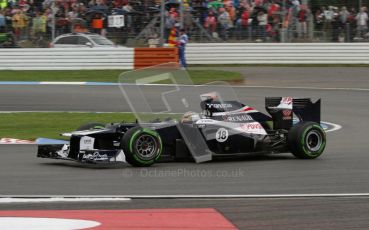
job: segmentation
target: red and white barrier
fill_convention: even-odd
[[[202,208],[194,209],[152,209],[130,210],[29,210],[7,211],[0,211],[0,229],[5,230],[16,230],[20,229],[37,230],[55,229],[59,230],[74,229],[157,229],[212,229],[233,230],[237,228],[222,215],[214,209],[210,208]]]
[[[24,140],[12,138],[1,138],[0,140],[0,144],[33,144],[36,142],[28,140]]]

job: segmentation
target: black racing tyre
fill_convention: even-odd
[[[75,130],[78,131],[87,130],[94,129],[100,129],[105,128],[105,125],[101,123],[93,122],[89,122],[91,123],[87,123],[82,125]]]
[[[155,131],[150,129],[137,126],[130,129],[125,133],[122,139],[121,144],[121,148],[123,149],[127,162],[133,166],[140,167],[145,167],[150,166],[160,159],[163,147],[162,146],[162,141],[160,135]]]
[[[325,148],[326,144],[326,137],[325,132],[318,123],[314,122],[301,122],[291,128],[288,134],[288,143],[290,150],[295,157],[302,159],[313,159],[319,157],[323,152]]]

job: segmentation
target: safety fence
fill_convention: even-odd
[[[276,43],[209,43],[203,44],[197,43],[189,44],[187,51],[188,64],[369,64],[369,44],[363,43]]]
[[[185,28],[192,41],[211,42],[297,42],[369,42],[368,25],[368,12],[369,0],[234,0],[219,0],[215,1],[205,0],[154,0],[136,1],[132,0],[106,1],[88,1],[84,0],[62,1],[47,0],[43,1],[26,1],[0,0],[0,48],[3,42],[1,37],[10,36],[14,43],[22,47],[46,47],[55,37],[66,33],[77,32],[88,32],[97,33],[107,37],[118,44],[137,47],[147,45],[149,40],[161,37],[164,41],[168,38],[168,34],[173,27]]]
[[[365,43],[288,43],[199,43],[188,45],[186,53],[188,64],[211,64],[215,65],[224,64],[369,64],[369,44]],[[66,49],[54,48],[46,49],[37,48],[31,49],[0,49],[0,69],[23,70],[66,70],[89,69],[132,69],[167,62],[172,62],[178,60],[176,49],[150,48],[115,48],[103,49],[95,48]]]
[[[68,70],[91,69],[133,69],[134,52],[134,48],[130,48],[88,49],[84,48],[80,49],[44,48],[27,48],[23,49],[0,49],[0,69],[23,70]]]

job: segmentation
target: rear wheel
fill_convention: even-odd
[[[123,150],[126,157],[126,161],[133,166],[140,167],[150,166],[156,162],[160,158],[162,150],[162,141],[159,134],[155,131],[151,130],[147,128],[139,127],[140,126],[129,129],[125,134],[122,139],[121,143],[121,147]]]
[[[288,135],[288,141],[289,147],[293,155],[298,158],[305,159],[313,159],[319,157],[323,152],[325,148],[326,144],[326,137],[325,132],[318,123],[314,122],[301,122],[291,128]]]

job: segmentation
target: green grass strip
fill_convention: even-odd
[[[90,122],[106,123],[126,121],[133,122],[135,119],[132,113],[58,113],[49,112],[41,113],[28,112],[26,113],[4,113],[0,114],[0,138],[7,137],[31,140],[34,140],[39,137],[54,138],[61,139],[60,133],[73,131],[83,124]]]
[[[66,71],[22,71],[4,70],[0,72],[0,81],[56,81],[79,82],[118,82],[118,78],[121,73],[126,72],[123,70],[78,70],[74,71],[70,70]],[[194,84],[201,84],[208,83],[214,81],[238,81],[243,79],[243,77],[240,73],[236,72],[216,70],[189,70],[189,74]]]
[[[0,138],[6,137],[30,140],[34,140],[40,137],[62,139],[64,138],[60,136],[60,133],[75,131],[79,127],[85,123],[94,122],[106,124],[110,123],[129,122],[136,122],[136,117],[131,113],[94,113],[62,112],[15,112],[13,113],[0,113]],[[181,114],[140,114],[141,119],[144,121],[152,121],[159,118],[159,119],[164,120],[170,118],[177,119],[181,117]]]

